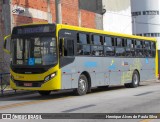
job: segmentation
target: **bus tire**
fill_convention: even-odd
[[[131,88],[134,88],[139,86],[140,78],[139,74],[136,70],[133,72],[132,79],[132,83],[130,85]]]
[[[38,93],[42,96],[46,96],[50,95],[51,91],[38,91]]]
[[[81,74],[78,81],[78,88],[76,90],[76,94],[80,96],[85,95],[87,93],[88,89],[88,81],[85,75],[83,74]]]

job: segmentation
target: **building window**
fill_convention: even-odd
[[[147,37],[160,37],[160,33],[144,33],[143,35]]]
[[[152,10],[148,11],[143,11],[143,15],[159,15],[159,11],[155,10]]]
[[[132,12],[132,16],[137,16],[141,15],[141,11],[136,11],[138,12]]]

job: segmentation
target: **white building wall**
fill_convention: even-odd
[[[133,33],[136,34],[141,34],[143,36],[156,37],[158,41],[158,48],[160,51],[160,0],[131,0],[131,4],[132,8],[131,10],[133,15],[133,11],[134,12],[134,16],[133,17],[134,21],[133,26]],[[138,15],[135,15],[135,12],[139,12],[142,14]],[[148,14],[147,12],[148,10]],[[145,15],[144,13],[145,11]]]
[[[130,0],[103,0],[103,8],[106,9],[106,13],[103,16],[103,28],[105,31],[109,31],[121,33],[132,34],[132,24],[131,13],[131,9]]]

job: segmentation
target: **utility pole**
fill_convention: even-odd
[[[52,18],[51,11],[50,0],[47,0],[47,15],[48,23],[52,23]]]
[[[10,8],[10,31],[11,33],[14,25],[12,24],[14,23],[13,20],[13,16],[12,11],[13,7],[12,4],[12,0],[10,0],[10,4],[9,2]]]
[[[80,4],[80,0],[78,2],[79,6],[78,4],[78,22],[80,28],[81,26],[81,15]]]
[[[58,24],[62,24],[62,17],[61,4],[61,0],[55,0],[55,6],[56,20],[57,25]]]
[[[82,10],[78,9],[78,22],[80,28],[81,26],[81,11]]]

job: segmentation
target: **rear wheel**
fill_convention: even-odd
[[[51,91],[38,91],[38,93],[42,96],[46,96],[50,95]]]
[[[132,77],[132,83],[130,85],[131,88],[134,88],[139,86],[140,79],[139,74],[137,71],[134,71]]]
[[[139,86],[140,79],[139,74],[137,71],[134,71],[132,77],[132,83],[129,83],[125,84],[125,87],[128,88],[134,88]]]
[[[78,88],[76,90],[76,94],[82,96],[80,95],[85,95],[87,93],[88,87],[88,81],[85,75],[81,74],[78,81]]]

